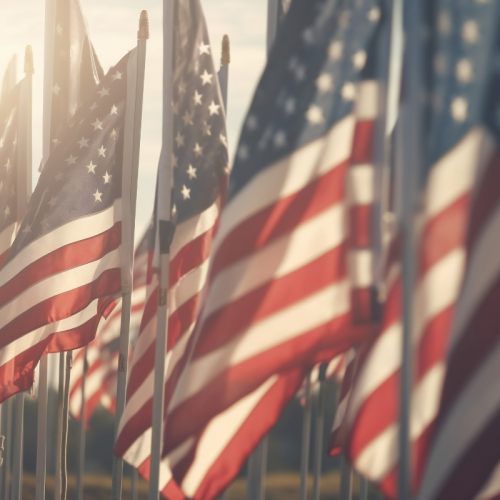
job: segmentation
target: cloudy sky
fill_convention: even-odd
[[[152,209],[156,171],[160,148],[161,118],[162,26],[162,0],[80,0],[89,25],[92,40],[105,71],[122,57],[126,51],[135,46],[139,14],[143,8],[149,11],[151,39],[148,43],[139,179],[137,225],[139,235],[150,220]],[[267,0],[202,0],[207,20],[214,59],[217,66],[220,60],[220,46],[223,35],[228,34],[231,41],[231,57],[228,105],[228,136],[231,157],[234,151],[242,122],[265,62],[265,41]],[[33,150],[34,182],[38,176],[36,172],[41,158],[44,18],[45,4],[44,0],[22,0],[22,2],[5,2],[0,19],[0,72],[3,72],[12,54],[18,54],[18,78],[22,77],[24,50],[27,44],[33,45],[35,64],[33,126]]]

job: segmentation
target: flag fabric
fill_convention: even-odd
[[[220,210],[227,184],[228,170],[227,141],[224,110],[204,16],[200,2],[193,0],[189,2],[176,2],[174,17],[174,74],[173,81],[174,97],[172,105],[174,129],[174,150],[172,161],[174,169],[173,212],[176,228],[170,252],[169,312],[166,363],[167,368],[166,397],[172,392],[178,372],[184,361],[186,346],[193,330],[207,276],[212,238],[218,223]],[[114,453],[122,457],[149,479],[155,347],[159,278],[152,259],[156,243],[156,215],[154,215],[155,236],[150,245],[151,258],[145,305],[138,339],[133,353],[127,392],[127,403],[121,420]],[[173,485],[168,467],[162,466],[160,488],[171,500],[181,493]]]
[[[17,78],[16,71],[17,73],[17,56],[13,55],[8,64],[3,77],[1,90],[0,97],[0,102],[4,101],[7,97],[10,92],[16,84]]]
[[[368,1],[353,10],[336,2],[295,0],[291,6],[271,51],[267,65],[245,123],[231,176],[228,201],[223,210],[213,250],[207,298],[190,347],[190,357],[166,411],[164,453],[184,494],[191,498],[212,498],[221,492],[235,475],[255,446],[277,420],[283,408],[296,393],[306,373],[318,362],[327,362],[365,337],[372,328],[354,327],[351,309],[352,288],[348,268],[348,210],[347,179],[356,127],[356,96],[362,91],[361,76],[382,13],[377,1]]]
[[[50,125],[51,151],[61,142],[65,129],[78,108],[85,101],[94,93],[96,87],[104,76],[103,72],[90,39],[88,26],[80,4],[80,0],[56,0],[55,7],[55,18],[53,38],[53,57],[52,88],[50,114]]]
[[[100,317],[106,315],[115,295],[121,291],[122,283],[130,280],[129,251],[122,251],[121,244],[128,245],[127,237],[130,233],[130,203],[131,155],[136,89],[136,51],[132,50],[109,72],[102,84],[80,108],[71,121],[65,135],[48,160],[29,204],[27,214],[9,252],[6,264],[0,273],[0,401],[30,386],[34,367],[44,353],[57,352],[81,347],[93,340]]]
[[[452,324],[461,324],[463,306],[457,303],[464,274],[467,251],[466,236],[470,213],[470,201],[477,177],[492,158],[493,143],[487,129],[490,119],[484,116],[488,73],[492,67],[487,63],[494,39],[492,19],[498,19],[492,4],[468,1],[452,3],[444,0],[426,4],[425,22],[430,21],[428,42],[425,46],[427,66],[423,79],[430,106],[424,109],[424,164],[417,239],[418,245],[412,331],[414,366],[411,401],[410,436],[412,451],[412,489],[418,492],[436,422],[447,365],[446,356]],[[402,314],[401,264],[395,257],[388,268],[387,285],[388,294],[381,333],[359,360],[346,418],[348,430],[344,450],[358,471],[379,485],[387,497],[396,498],[399,430],[399,383],[401,362]],[[438,498],[474,498],[461,489],[463,496],[445,495]],[[445,453],[453,462],[459,457],[448,448]],[[463,469],[461,477],[466,483],[471,471]],[[456,428],[453,440],[462,432]]]
[[[122,304],[120,300],[107,318],[102,318],[97,331],[96,338],[85,347],[75,351],[72,370],[71,371],[69,409],[72,415],[78,420],[80,419],[82,399],[82,383],[85,361],[87,364],[87,374],[85,384],[86,416],[87,424],[92,417],[94,411],[99,404],[112,413],[115,414],[119,348],[119,342],[121,323]],[[148,263],[148,252],[149,230],[142,239],[135,252],[130,327],[130,338],[131,350],[136,340],[145,303],[146,293],[146,283]]]
[[[446,79],[455,91],[443,104],[442,121],[450,124],[448,134],[453,139],[456,151],[469,147],[455,162],[453,169],[468,169],[472,171],[475,188],[471,197],[471,211],[466,242],[467,265],[454,318],[447,356],[447,369],[438,416],[419,496],[423,499],[466,498],[489,498],[498,496],[498,465],[500,457],[495,445],[500,435],[500,404],[498,380],[500,338],[498,334],[499,259],[496,244],[498,234],[500,192],[498,186],[499,154],[498,150],[499,132],[497,111],[499,103],[497,62],[500,52],[497,34],[500,17],[499,7],[496,3],[461,2],[441,7],[450,20],[447,33],[440,33],[439,47],[451,47],[445,52],[446,62],[462,69],[453,75],[447,65],[436,78],[440,84]],[[466,66],[472,70],[471,78],[464,78]]]

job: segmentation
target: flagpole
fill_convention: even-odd
[[[278,23],[278,18],[279,0],[268,0],[268,5],[267,28],[267,39],[266,37],[267,53],[269,54],[277,33]]]
[[[55,500],[62,500],[62,434],[63,418],[64,396],[64,385],[65,363],[65,352],[59,352],[59,374],[57,405],[57,425],[56,432],[55,475],[54,496]]]
[[[319,389],[317,397],[317,406],[315,432],[315,443],[314,452],[315,450],[314,465],[313,500],[319,500],[320,496],[322,462],[323,450],[324,425],[326,405],[326,374],[327,364],[322,364],[319,369]]]
[[[133,128],[132,165],[130,184],[130,205],[129,238],[128,247],[125,251],[129,252],[130,270],[133,268],[136,203],[142,117],[146,52],[147,39],[149,38],[149,22],[147,10],[142,10],[140,15],[139,28],[137,34],[137,64],[134,121]],[[125,407],[129,351],[130,323],[132,291],[133,287],[132,274],[122,284],[122,304],[119,349],[119,357],[117,377],[117,389],[114,436],[116,441],[120,421]],[[123,473],[123,459],[113,455],[112,482],[112,500],[120,500],[122,495]]]
[[[13,461],[12,486],[12,500],[22,500],[22,488],[23,452],[23,434],[24,412],[24,391],[15,395],[14,404],[14,413],[16,420],[14,428],[14,438]]]
[[[83,500],[85,455],[86,433],[86,402],[85,387],[88,368],[87,355],[88,346],[86,346],[83,355],[83,369],[81,387],[81,398],[80,421],[79,450],[79,465],[77,473],[77,500]]]
[[[173,64],[174,0],[163,0],[163,106],[162,149],[159,168],[158,185],[158,213],[157,218],[160,253],[159,257],[160,281],[159,285],[155,355],[153,406],[150,470],[150,478],[148,500],[158,500],[160,489],[160,467],[163,437],[164,395],[164,385],[166,346],[168,322],[168,291],[170,254],[170,246],[173,235],[173,225],[171,219],[172,158],[173,150],[173,119],[171,105],[173,98]]]
[[[61,442],[61,500],[67,500],[67,442],[68,434],[69,412],[69,396],[70,376],[73,360],[73,354],[71,350],[64,353],[66,356],[65,365],[63,401],[62,420],[62,429],[61,433],[62,437]]]
[[[131,490],[130,499],[133,500],[138,500],[138,471],[134,466],[132,469],[131,486]]]
[[[218,73],[218,77],[221,94],[225,112],[227,117],[228,85],[229,72],[230,54],[230,41],[228,35],[224,35],[222,40],[221,61],[221,65]]]
[[[402,205],[403,262],[403,337],[401,358],[400,415],[399,438],[398,496],[400,500],[411,499],[411,458],[410,429],[412,374],[412,353],[411,338],[413,293],[415,288],[415,267],[416,259],[414,215],[421,163],[421,60],[421,11],[420,0],[405,0],[404,18],[406,34],[406,63],[404,82],[407,110],[405,114],[405,150],[407,154],[407,160],[402,171]]]
[[[340,489],[339,500],[352,500],[352,485],[353,473],[352,468],[348,462],[345,456],[342,456],[341,473],[341,478]]]
[[[368,500],[368,483],[367,479],[363,476],[359,475],[360,481],[360,485],[359,500]]]
[[[307,500],[307,483],[309,468],[310,438],[312,409],[311,386],[311,376],[309,372],[306,377],[306,381],[304,397],[304,410],[302,432],[301,455],[300,478],[300,500]]]
[[[3,498],[9,500],[10,496],[11,473],[12,453],[12,436],[13,414],[13,398],[9,398],[4,404],[6,404],[4,418],[6,413],[7,419],[7,424],[5,425],[6,431],[6,436],[7,436],[4,454],[4,462],[1,468],[4,468]]]

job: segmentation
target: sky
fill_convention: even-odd
[[[145,84],[136,226],[136,238],[140,237],[151,217],[158,160],[161,146],[162,34],[162,0],[80,0],[97,54],[105,71],[114,64],[130,49],[136,45],[136,34],[141,10],[147,9],[150,21],[150,38],[147,49]],[[241,126],[265,63],[267,0],[201,0],[206,16],[214,60],[217,68],[220,61],[221,41],[224,34],[230,35],[231,55],[227,119],[229,148],[231,159],[235,150]],[[43,55],[45,1],[41,0],[22,0],[22,2],[10,2],[3,5],[0,20],[0,75],[13,54],[17,54],[18,79],[22,78],[25,46],[29,44],[33,47],[35,66],[33,105],[33,183],[38,179],[38,168],[42,151],[42,127]]]

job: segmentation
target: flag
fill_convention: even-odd
[[[109,71],[102,84],[80,108],[71,121],[65,134],[47,162],[29,204],[27,214],[9,252],[6,264],[0,274],[0,401],[30,386],[32,372],[42,354],[78,348],[93,340],[100,317],[106,315],[115,295],[121,291],[122,281],[129,280],[129,251],[121,249],[122,233],[127,234],[131,219],[130,208],[131,149],[135,106],[136,52],[134,49]]]
[[[441,47],[451,47],[445,54],[446,62],[457,69],[453,74],[446,65],[436,77],[437,85],[450,85],[454,92],[446,96],[433,124],[436,131],[439,119],[449,124],[447,134],[443,133],[457,152],[452,172],[470,171],[470,182],[474,184],[465,250],[467,254],[466,268],[453,320],[446,360],[447,368],[438,415],[419,495],[420,499],[469,498],[493,498],[498,495],[498,467],[500,456],[495,446],[500,436],[500,396],[498,385],[499,350],[500,346],[498,328],[500,319],[498,309],[500,263],[495,243],[498,233],[500,192],[498,188],[499,155],[498,146],[499,134],[497,109],[499,104],[497,61],[500,53],[500,47],[497,35],[500,16],[499,6],[494,3],[461,3],[441,7],[450,20],[447,33],[440,31],[436,36]],[[459,178],[451,186],[455,189]]]
[[[50,141],[51,151],[61,142],[65,129],[78,108],[85,101],[94,93],[96,87],[104,75],[91,41],[88,27],[79,0],[56,0],[55,7],[55,17],[53,39],[53,50],[52,87],[50,113]]]
[[[120,300],[109,316],[101,319],[95,339],[86,346],[78,350],[74,354],[73,366],[71,371],[69,408],[72,415],[78,420],[80,419],[82,399],[82,382],[85,362],[87,366],[87,373],[85,383],[86,415],[87,424],[89,422],[96,407],[100,404],[114,415],[116,406],[116,393],[122,306]],[[145,303],[148,254],[149,231],[144,235],[135,252],[132,299],[130,320],[131,346],[135,344]]]
[[[189,361],[180,378],[166,414],[164,452],[178,484],[189,498],[212,498],[221,492],[237,473],[252,450],[277,420],[283,408],[296,393],[306,373],[318,362],[325,362],[354,345],[371,332],[371,327],[355,326],[351,309],[352,285],[348,268],[348,206],[347,179],[356,127],[356,95],[363,93],[362,72],[369,58],[368,53],[381,17],[379,2],[369,0],[354,10],[337,2],[296,0],[292,4],[277,37],[245,123],[231,174],[228,201],[223,210],[213,249],[207,297],[191,343]]]
[[[173,101],[174,149],[172,160],[174,169],[173,214],[176,224],[176,229],[170,252],[169,312],[167,350],[167,400],[175,385],[177,373],[183,362],[186,346],[193,330],[207,276],[212,238],[219,219],[219,214],[227,183],[228,168],[227,141],[224,110],[201,3],[195,0],[190,2],[176,2],[174,18],[174,52]],[[157,271],[150,262],[145,306],[138,339],[133,353],[127,392],[127,402],[120,424],[114,454],[122,457],[149,479],[149,458],[150,454],[156,327],[159,279]],[[172,500],[174,493],[168,491],[171,475],[167,466],[161,471],[160,488]],[[150,244],[150,254],[155,253],[157,220],[154,215],[155,237]]]
[[[0,102],[4,101],[16,83],[17,77],[16,73],[17,71],[17,56],[13,55],[8,64],[3,77],[0,98]]]

